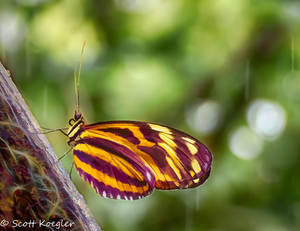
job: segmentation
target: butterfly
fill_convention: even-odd
[[[183,189],[196,187],[204,183],[210,174],[212,159],[212,155],[208,148],[198,140],[187,134],[170,127],[154,123],[131,121],[115,121],[103,122],[92,124],[86,124],[82,114],[79,110],[79,97],[78,89],[80,76],[81,62],[80,62],[78,78],[75,77],[75,87],[77,94],[77,107],[73,118],[69,120],[69,127],[66,134],[69,138],[68,143],[73,149],[73,160],[79,175],[92,186],[101,197],[114,199],[135,200],[144,197],[152,193],[154,189],[168,190],[173,189]]]

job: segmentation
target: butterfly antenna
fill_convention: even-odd
[[[79,91],[80,77],[82,65],[83,59],[85,48],[87,42],[88,41],[84,40],[81,51],[80,61],[78,71],[76,75],[76,70],[75,68],[74,75],[75,90],[76,98],[76,111],[79,112]]]

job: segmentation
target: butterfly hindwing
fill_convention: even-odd
[[[135,159],[133,153],[122,147],[117,147],[117,145],[112,142],[96,137],[95,134],[86,131],[81,135],[85,135],[78,142],[74,149],[74,162],[79,174],[93,186],[98,193],[104,197],[118,199],[138,199],[151,193],[154,187],[155,179],[151,172]]]
[[[190,136],[177,130],[161,125],[143,122],[129,121],[117,121],[113,122],[105,122],[88,125],[82,125],[77,137],[74,148],[74,162],[81,176],[91,184],[92,184],[98,193],[105,197],[120,199],[138,199],[151,193],[154,188],[161,189],[174,189],[195,187],[203,183],[209,175],[212,158],[211,154],[207,148],[197,140]]]

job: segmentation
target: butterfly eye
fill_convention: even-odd
[[[80,112],[76,110],[75,113],[74,118],[76,121],[80,119],[82,116],[81,112]]]
[[[73,119],[74,118],[70,119],[68,123],[69,123],[70,127],[71,126],[74,124],[75,120]]]

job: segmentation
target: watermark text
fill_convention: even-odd
[[[61,220],[54,221],[40,220],[30,220],[26,221],[14,220],[10,221],[3,219],[4,220],[0,220],[0,225],[1,227],[5,227],[10,226],[14,228],[24,228],[33,229],[38,227],[41,228],[45,227],[46,228],[51,228],[59,230],[62,228],[70,228],[74,226],[75,224],[74,222],[66,220],[61,219]]]

